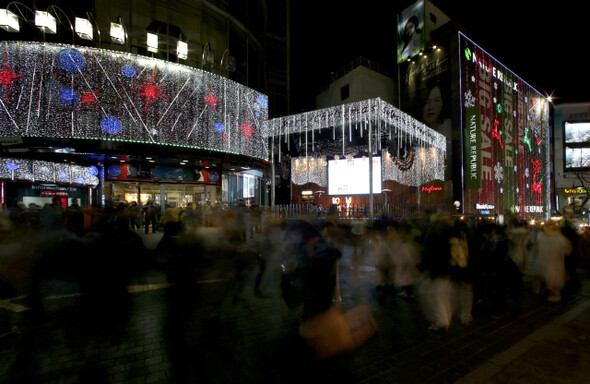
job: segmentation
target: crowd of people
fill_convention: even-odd
[[[59,286],[61,294],[73,294],[81,300],[80,313],[65,327],[80,331],[73,336],[77,342],[107,336],[100,334],[108,323],[108,337],[121,337],[133,308],[128,288],[134,279],[141,280],[146,272],[157,270],[165,276],[166,317],[163,326],[166,333],[171,363],[180,369],[177,374],[186,378],[194,368],[187,358],[196,347],[185,337],[187,330],[195,326],[194,308],[220,308],[254,298],[276,297],[283,302],[290,313],[294,332],[320,314],[330,309],[339,298],[339,266],[351,266],[355,271],[367,266],[373,267],[372,303],[384,306],[403,300],[413,303],[434,332],[444,332],[454,324],[468,324],[477,316],[503,318],[518,315],[521,294],[528,289],[551,302],[558,302],[580,290],[579,267],[586,261],[587,233],[581,235],[566,219],[559,222],[548,221],[534,226],[514,220],[502,225],[483,219],[464,220],[442,213],[409,220],[378,217],[372,222],[311,214],[289,219],[284,213],[276,215],[257,206],[214,207],[201,209],[168,207],[146,225],[137,226],[138,207],[134,204],[110,203],[100,209],[90,209],[90,220],[80,220],[77,201],[64,209],[56,198],[55,204],[33,211],[23,207],[0,214],[0,294],[3,299],[24,295],[30,310],[24,313],[34,330],[44,322],[48,291],[56,280],[68,282]],[[142,238],[141,233],[154,229],[162,234],[155,249],[146,248],[144,239],[159,239],[150,234]],[[213,337],[218,321],[203,324],[203,337]],[[0,325],[10,324],[10,320],[2,317]]]
[[[133,203],[107,204],[103,209],[90,211],[91,220],[85,220],[77,200],[65,209],[56,198],[53,203],[35,211],[21,207],[4,215],[0,241],[3,252],[1,276],[4,297],[19,290],[18,278],[29,268],[32,272],[28,289],[38,289],[40,282],[48,272],[38,268],[38,277],[34,273],[36,265],[69,266],[62,271],[51,268],[51,273],[62,274],[88,273],[77,279],[85,284],[101,279],[90,275],[109,274],[110,263],[118,265],[117,275],[112,279],[120,293],[133,276],[151,267],[164,268],[171,281],[193,281],[204,276],[233,276],[230,292],[236,300],[242,295],[252,269],[257,271],[253,291],[256,296],[265,296],[261,284],[270,264],[283,266],[282,277],[299,278],[300,292],[289,291],[284,278],[280,283],[288,305],[308,304],[308,316],[329,304],[334,294],[335,282],[333,266],[344,254],[344,245],[354,246],[352,263],[372,263],[376,269],[375,296],[379,303],[386,303],[390,297],[399,297],[417,300],[431,324],[431,330],[447,330],[455,318],[463,324],[471,323],[475,306],[495,317],[511,316],[516,311],[518,294],[528,282],[535,293],[546,295],[549,301],[556,302],[579,289],[580,283],[577,271],[588,242],[565,219],[558,224],[550,220],[535,227],[513,220],[503,226],[482,218],[467,222],[445,214],[434,214],[416,220],[394,220],[381,216],[371,223],[346,220],[331,216],[325,218],[312,214],[292,220],[283,215],[274,215],[258,206],[241,205],[224,209],[208,204],[181,209],[168,207],[163,212],[151,201],[141,207]],[[62,249],[48,239],[57,233],[64,239],[81,241],[80,246],[89,248],[81,264],[79,255],[68,250],[58,255],[46,245]],[[164,232],[156,250],[148,252],[137,232]],[[48,236],[37,236],[38,242],[27,239],[31,231],[47,231]]]

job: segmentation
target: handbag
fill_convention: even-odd
[[[345,352],[351,351],[359,347],[375,335],[378,329],[378,325],[371,308],[368,304],[360,304],[345,312],[343,312],[338,304],[318,314],[302,324],[299,328],[299,334],[304,338],[307,343],[315,352],[317,359],[321,360],[331,358]],[[337,284],[337,298],[341,298],[340,293],[339,284]],[[336,261],[336,269],[339,267]]]

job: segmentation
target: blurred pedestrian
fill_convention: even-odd
[[[549,293],[547,300],[551,302],[559,302],[561,299],[561,291],[565,284],[566,275],[565,264],[565,259],[572,251],[572,244],[561,232],[555,221],[549,220],[543,226],[543,230],[538,232],[536,238],[538,257],[541,264],[542,274],[544,282]]]
[[[81,237],[84,233],[84,214],[82,209],[78,202],[78,198],[73,198],[70,205],[66,210],[66,228],[77,235]]]
[[[42,208],[41,213],[42,221],[45,227],[51,229],[63,228],[65,221],[65,211],[62,205],[61,199],[58,197],[53,197],[51,203],[46,205]]]
[[[145,220],[145,233],[147,234],[149,231],[150,223],[152,228],[152,233],[156,233],[159,225],[157,215],[157,209],[152,200],[148,200],[144,208]]]

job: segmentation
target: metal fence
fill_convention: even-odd
[[[343,219],[366,219],[370,218],[370,207],[366,206],[352,205],[348,207],[333,207],[329,208],[321,207],[311,204],[286,204],[282,205],[276,205],[271,208],[271,212],[276,215],[280,215],[281,211],[284,210],[287,219],[313,214],[319,217],[325,217],[329,215],[333,215]],[[373,217],[378,217],[384,215],[389,217],[408,218],[414,218],[423,216],[429,213],[446,211],[453,212],[453,206],[444,204],[375,204],[373,207]]]

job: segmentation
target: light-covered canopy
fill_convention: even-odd
[[[294,184],[301,185],[311,182],[323,187],[327,186],[327,160],[333,157],[341,157],[352,161],[360,155],[367,156],[369,150],[359,151],[359,146],[351,144],[360,140],[371,146],[373,154],[383,156],[382,167],[382,180],[392,180],[404,185],[415,186],[434,180],[444,180],[444,169],[447,145],[445,136],[437,132],[403,112],[380,99],[376,98],[343,105],[269,120],[264,125],[263,135],[274,138],[271,142],[271,151],[282,158],[285,145],[289,151],[294,135],[298,141],[299,157],[291,159],[291,180]],[[318,138],[326,136],[326,131],[331,135],[330,143],[326,143]]]
[[[268,141],[261,135],[262,123],[268,119],[268,99],[266,95],[221,76],[194,68],[125,52],[117,52],[94,48],[45,43],[0,41],[0,86],[0,136],[73,138],[124,141],[178,146],[245,155],[264,160],[268,159]]]

